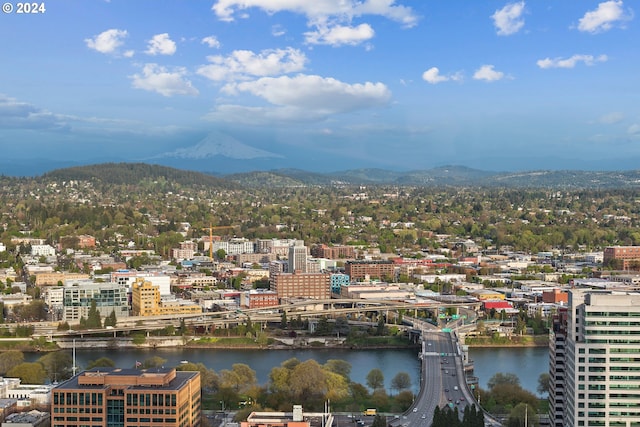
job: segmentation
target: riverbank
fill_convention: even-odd
[[[519,336],[505,337],[466,337],[464,340],[464,344],[471,348],[480,348],[503,347],[507,348],[540,347],[548,347],[549,343],[549,339],[548,335],[517,335]]]

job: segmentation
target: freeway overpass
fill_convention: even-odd
[[[355,320],[359,316],[372,311],[384,312],[387,318],[401,310],[409,315],[416,316],[418,311],[422,310],[437,311],[442,308],[476,308],[480,302],[464,299],[426,302],[422,303],[402,302],[389,300],[327,299],[325,300],[307,300],[267,308],[249,309],[230,311],[207,312],[192,314],[161,316],[127,317],[118,319],[116,327],[82,330],[58,331],[56,322],[36,322],[34,336],[44,336],[52,339],[61,338],[70,338],[109,334],[115,337],[138,331],[150,331],[163,329],[169,325],[179,327],[183,321],[186,326],[210,328],[208,327],[225,328],[245,322],[249,318],[254,322],[279,322],[283,312],[290,319],[298,316],[303,319],[319,318],[324,316],[336,318],[342,316],[350,316]]]

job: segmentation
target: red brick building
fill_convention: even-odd
[[[345,264],[345,274],[349,275],[351,281],[354,281],[370,279],[393,280],[396,266],[392,261],[347,261]]]
[[[279,273],[273,278],[271,290],[276,292],[280,300],[296,298],[319,299],[327,299],[331,298],[331,274],[325,273]]]
[[[353,246],[328,246],[324,244],[316,245],[311,248],[311,255],[318,258],[339,259],[346,259],[355,258],[355,250]]]
[[[627,270],[628,269],[640,269],[640,246],[615,246],[613,247],[606,247],[604,250],[603,264],[617,269]]]
[[[551,291],[543,291],[542,297],[543,303],[551,303],[558,304],[562,303],[567,304],[568,302],[568,293],[559,289],[555,289]]]

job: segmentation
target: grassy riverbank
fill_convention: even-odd
[[[472,347],[547,347],[549,344],[549,337],[546,335],[516,335],[508,337],[487,336],[471,337],[465,338],[465,345]]]

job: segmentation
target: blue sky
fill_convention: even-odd
[[[634,2],[627,0],[594,1],[348,0],[110,0],[47,0],[44,13],[19,15],[16,10],[0,15],[0,168],[9,163],[45,158],[52,165],[62,162],[144,161],[213,170],[230,168],[254,170],[293,167],[316,171],[331,171],[364,167],[410,170],[446,165],[463,165],[486,170],[575,169],[601,170],[636,169],[640,159],[640,39]]]

